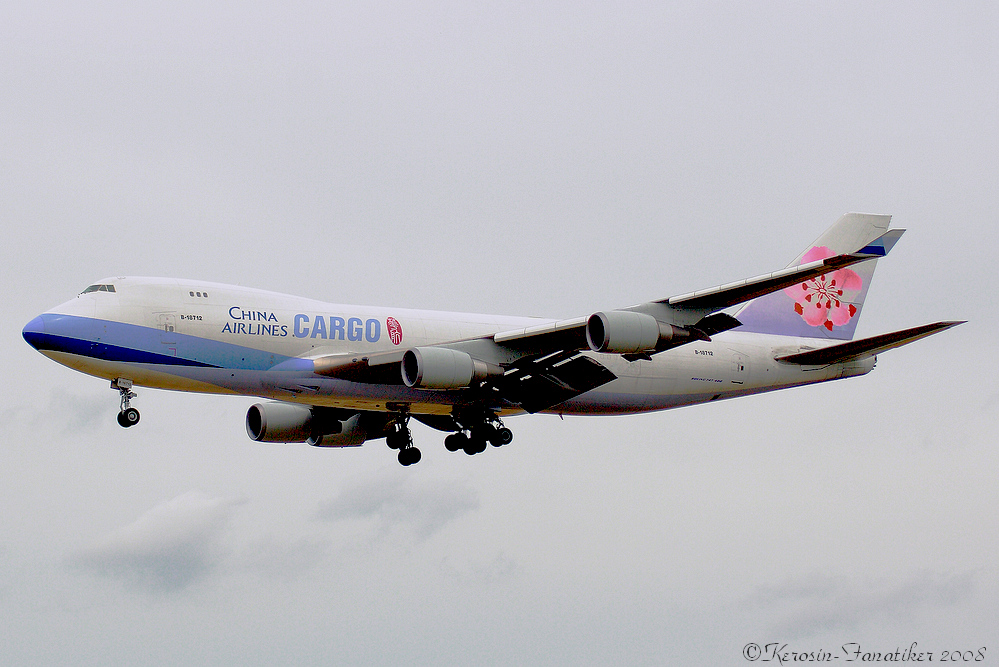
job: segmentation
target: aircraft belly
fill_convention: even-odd
[[[234,394],[241,393],[238,389],[227,387],[222,383],[217,383],[223,378],[194,377],[176,367],[147,364],[130,364],[104,360],[62,352],[47,350],[41,353],[57,362],[68,367],[90,375],[110,380],[118,378],[126,378],[131,380],[138,386],[171,390],[203,393]]]

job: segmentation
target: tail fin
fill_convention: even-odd
[[[736,330],[743,331],[825,339],[849,340],[853,337],[878,259],[872,259],[848,268],[844,268],[783,290],[771,293],[748,302],[734,315],[744,325]],[[837,255],[871,249],[872,244],[879,247],[873,249],[879,256],[887,253],[905,230],[896,230],[885,236],[892,216],[854,213],[845,214],[793,261],[789,267]]]

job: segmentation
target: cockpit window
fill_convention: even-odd
[[[81,294],[85,294],[93,292],[101,291],[108,292],[116,292],[114,285],[108,284],[96,284],[87,287]]]

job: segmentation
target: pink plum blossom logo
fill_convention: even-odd
[[[808,324],[814,327],[823,326],[831,332],[834,326],[842,326],[851,320],[857,313],[857,307],[850,302],[863,286],[863,281],[857,273],[847,268],[842,268],[785,289],[784,292],[795,301],[794,309],[804,320]],[[810,249],[802,258],[802,264],[824,259],[836,254],[826,246],[818,246]]]

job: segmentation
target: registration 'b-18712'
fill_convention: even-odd
[[[889,228],[890,216],[848,213],[783,270],[708,289],[565,320],[340,305],[249,288],[180,279],[123,277],[105,279],[31,321],[22,329],[25,340],[43,354],[68,367],[108,380],[120,394],[119,424],[128,428],[139,421],[133,386],[269,398],[250,406],[245,428],[253,441],[301,442],[324,447],[348,447],[383,437],[404,466],[419,462],[422,453],[413,444],[409,423],[412,418],[444,432],[446,449],[474,454],[511,442],[513,435],[502,419],[521,413],[588,415],[648,412],[865,374],[874,368],[877,354],[960,324],[940,322],[857,340],[853,337],[878,259],[888,254],[905,230]]]

